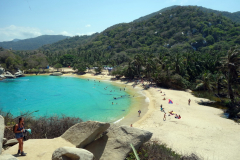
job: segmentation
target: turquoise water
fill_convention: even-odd
[[[108,82],[101,81],[90,79],[82,79],[74,77],[48,76],[28,76],[15,79],[7,79],[0,81],[0,107],[5,111],[10,111],[13,115],[18,116],[23,111],[33,111],[40,110],[33,115],[37,116],[44,116],[59,115],[63,114],[67,116],[73,116],[78,117],[84,120],[92,120],[108,122],[112,122],[124,117],[129,110],[131,103],[131,98],[122,88],[121,92],[119,87],[112,85]],[[112,97],[119,97],[116,100]]]

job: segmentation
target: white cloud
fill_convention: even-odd
[[[5,41],[10,41],[14,39],[23,39],[32,38],[43,35],[62,35],[69,36],[80,35],[78,36],[87,35],[91,35],[96,32],[77,33],[74,33],[66,31],[58,32],[56,33],[55,31],[48,29],[44,30],[40,30],[39,28],[28,27],[24,27],[20,26],[10,25],[10,26],[2,28],[0,28],[0,42]]]
[[[60,35],[71,36],[72,36],[74,35],[66,31],[64,31],[60,33]]]
[[[86,33],[77,33],[75,34],[81,36],[84,35],[91,35],[97,32],[88,32]]]
[[[84,27],[88,27],[87,28],[92,26],[89,24],[88,24]]]
[[[36,37],[42,35],[41,31],[39,30],[41,29],[29,27],[21,27],[13,25],[11,25],[9,26],[4,28],[0,28],[0,41],[8,41],[12,40],[16,38],[20,39],[31,38]]]

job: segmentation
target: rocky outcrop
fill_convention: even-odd
[[[0,160],[18,160],[18,159],[10,154],[4,154],[0,155]]]
[[[20,70],[18,70],[14,75],[17,77],[22,77],[23,76],[23,72]]]
[[[94,160],[94,155],[90,152],[84,149],[77,148],[71,147],[62,147],[57,149],[53,152],[52,156],[52,160]]]
[[[5,126],[4,122],[4,118],[0,115],[0,155],[2,152],[2,146],[3,142],[4,130]]]
[[[14,146],[12,145],[18,144],[18,140],[16,139],[11,139],[9,140],[4,144],[8,146]]]
[[[137,149],[145,142],[147,142],[152,137],[152,133],[151,132],[135,128],[126,126],[114,127],[114,126],[110,128],[108,133],[95,141],[86,146],[85,149],[93,153],[96,160],[100,159],[103,160],[124,160],[129,152],[132,150],[130,143]]]
[[[54,72],[50,75],[55,76],[59,76],[63,74],[60,72]]]
[[[7,73],[6,71],[4,76],[7,78],[16,78],[16,76],[11,74],[11,73],[7,71]]]
[[[81,148],[85,147],[88,144],[92,142],[97,138],[98,138],[100,134],[101,134],[105,131],[111,126],[109,125],[111,124],[107,123],[92,121],[88,121],[86,122],[78,123],[67,130],[61,137],[75,145],[76,147]]]

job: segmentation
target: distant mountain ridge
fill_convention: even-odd
[[[227,17],[231,19],[231,20],[235,22],[240,23],[240,11],[232,13],[230,12],[224,11],[220,11],[207,8],[200,6],[194,6],[197,7],[202,11],[208,13],[222,14],[222,15]],[[139,18],[133,21],[134,22],[138,22],[146,20],[159,14],[165,11],[173,9],[180,6],[181,5],[175,5],[173,6],[167,7],[160,10]]]
[[[22,40],[18,39],[15,39],[11,41],[4,42],[0,42],[0,47],[2,47],[6,49],[19,50],[33,50],[37,49],[42,46],[47,44],[51,44],[67,38],[68,38],[68,36],[58,35],[43,35],[41,36]]]

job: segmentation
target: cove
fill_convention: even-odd
[[[122,88],[115,86],[108,82],[90,79],[83,79],[75,77],[56,76],[28,76],[15,79],[7,79],[0,81],[0,108],[6,112],[10,111],[14,116],[18,116],[22,112],[40,110],[33,115],[37,116],[46,116],[59,115],[63,114],[67,116],[78,117],[84,120],[84,121],[91,120],[106,122],[113,122],[125,116],[129,112],[132,99],[130,95]]]

